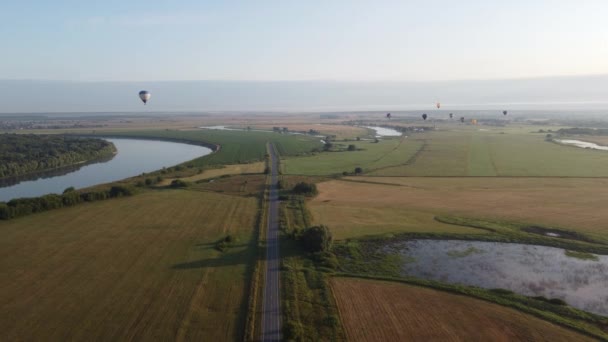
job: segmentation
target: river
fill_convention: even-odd
[[[163,141],[116,138],[105,138],[116,146],[118,152],[111,160],[103,162],[84,165],[71,172],[59,170],[49,173],[54,176],[46,176],[33,180],[26,180],[13,185],[0,187],[0,201],[7,201],[14,198],[25,197],[35,197],[50,193],[61,193],[68,187],[82,188],[115,181],[138,175],[142,173],[158,170],[164,167],[169,167],[212,153],[211,149],[202,146]]]
[[[402,133],[394,129],[376,126],[363,126],[366,128],[370,129],[375,130],[376,134],[376,137],[385,137],[396,136],[400,136],[403,134]]]
[[[554,141],[556,141],[563,144],[577,146],[575,147],[594,149],[599,150],[608,151],[608,146],[604,146],[589,142],[588,142],[577,140],[561,139],[557,139]]]

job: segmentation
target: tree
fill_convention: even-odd
[[[348,147],[348,151],[356,151],[356,145],[352,144],[349,144]]]
[[[333,240],[332,234],[327,226],[321,225],[320,226],[316,226],[305,228],[300,236],[300,240],[304,248],[310,252],[321,252],[330,251]]]
[[[307,196],[313,196],[317,194],[317,188],[315,184],[313,183],[300,182],[296,184],[292,190],[294,194],[301,194]]]
[[[360,137],[356,137],[356,141],[360,141],[362,139]]]
[[[327,141],[326,142],[323,147],[325,151],[326,151],[330,150],[333,146],[333,144],[331,142]]]
[[[363,173],[363,169],[360,167],[356,167],[354,171],[356,173],[354,174],[359,174]]]

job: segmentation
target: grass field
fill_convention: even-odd
[[[474,229],[439,223],[433,220],[434,215],[455,215],[523,222],[561,227],[581,231],[604,241],[608,241],[608,231],[605,224],[608,220],[608,213],[603,206],[608,200],[608,194],[605,190],[608,185],[608,179],[575,178],[476,178],[378,177],[350,177],[357,182],[334,180],[317,184],[320,194],[308,203],[314,222],[328,225],[337,239],[390,232],[454,232],[471,233]],[[369,183],[370,182],[392,183],[393,185]]]
[[[333,291],[339,310],[342,323],[349,341],[496,341],[592,341],[585,336],[512,309],[473,298],[451,294],[426,288],[388,282],[334,277],[331,281]]]
[[[526,132],[523,128],[501,131],[494,129],[489,131],[469,130],[429,132],[415,135],[418,139],[424,139],[427,144],[422,152],[418,155],[413,163],[375,171],[369,174],[380,176],[556,176],[589,177],[608,176],[608,154],[604,151],[597,151],[565,146],[545,141],[545,135]]]
[[[136,196],[99,202],[33,215],[8,222],[1,222],[0,257],[0,308],[4,317],[0,321],[1,339],[6,341],[27,340],[203,340],[212,341],[241,339],[245,322],[251,268],[256,258],[255,221],[258,210],[258,199],[207,192],[178,190],[149,191]],[[236,239],[232,247],[222,253],[214,248],[216,241],[231,233]]]
[[[374,143],[370,141],[348,142],[344,144],[354,144],[360,150],[356,151],[332,152],[319,153],[312,156],[293,158],[289,158],[282,161],[284,174],[323,175],[342,174],[344,171],[352,173],[356,167],[362,167],[365,173],[366,172],[385,167],[404,164],[421,148],[422,144],[420,140],[405,138],[403,139],[390,139],[382,140],[378,143]]]
[[[225,175],[231,175],[244,174],[263,173],[265,166],[265,162],[254,162],[256,163],[244,164],[238,164],[228,165],[220,168],[204,170],[202,173],[187,177],[169,178],[165,179],[161,182],[156,185],[160,186],[164,186],[168,185],[175,179],[180,179],[187,182],[194,182],[206,179],[210,179],[218,177]]]
[[[314,148],[320,148],[321,144],[318,138],[300,135],[286,135],[275,133],[234,131],[208,130],[201,129],[199,130],[159,130],[137,131],[103,132],[99,132],[98,135],[108,135],[165,139],[186,141],[197,143],[218,144],[222,146],[219,152],[194,160],[191,164],[196,167],[210,165],[217,165],[246,163],[263,160],[266,150],[266,142],[273,142],[281,155],[296,155],[309,152]]]
[[[286,127],[291,131],[297,131],[299,132],[313,130],[318,131],[322,135],[334,135],[338,139],[353,139],[357,137],[364,137],[369,135],[368,129],[354,126],[329,124],[318,124],[291,122],[283,122],[285,123],[271,124],[259,124],[250,127],[257,129],[261,129],[272,130],[273,127]]]

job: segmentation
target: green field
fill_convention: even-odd
[[[560,145],[556,143],[545,141],[545,134],[528,133],[536,128],[532,128],[528,131],[522,129],[514,130],[500,130],[496,129],[484,131],[474,130],[448,131],[431,132],[417,135],[418,139],[424,139],[427,144],[413,163],[374,171],[370,175],[383,176],[555,176],[578,177],[601,177],[608,176],[608,152],[598,151]]]
[[[347,142],[343,144],[354,144],[359,150],[355,151],[333,152],[326,152],[304,157],[293,158],[289,158],[282,161],[284,174],[317,175],[323,175],[342,174],[344,171],[352,173],[356,167],[361,167],[366,172],[391,166],[405,164],[421,147],[423,142],[416,139],[404,138],[406,139],[391,139],[381,140],[378,144],[371,141]]]
[[[194,166],[217,165],[245,163],[262,160],[266,152],[266,143],[271,142],[276,146],[280,154],[285,156],[302,154],[311,152],[311,150],[322,146],[318,138],[301,135],[287,135],[275,133],[214,130],[189,130],[185,131],[169,130],[127,131],[103,132],[97,133],[97,135],[125,136],[132,137],[155,138],[170,140],[178,140],[196,143],[216,144],[221,145],[220,151],[205,157],[199,158],[191,162]]]
[[[178,340],[199,340],[213,341],[242,339],[246,316],[251,270],[257,257],[256,230],[258,198],[197,191],[175,190],[157,190],[135,196],[81,205],[39,214],[0,223],[2,233],[0,267],[4,273],[0,280],[0,309],[4,315],[0,325],[3,341],[27,340]],[[226,251],[220,252],[214,248],[216,242],[230,233],[236,239]]]

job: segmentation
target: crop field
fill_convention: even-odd
[[[204,170],[202,173],[187,177],[180,177],[181,180],[188,182],[194,182],[206,179],[210,179],[218,177],[225,175],[248,174],[263,173],[265,166],[265,162],[254,162],[256,163],[244,164],[238,164],[228,165],[220,168]],[[164,186],[169,185],[171,181],[179,178],[168,178],[157,184],[159,186]]]
[[[97,133],[102,136],[107,135],[152,138],[158,138],[170,140],[178,140],[196,143],[218,144],[222,146],[221,150],[216,153],[197,159],[191,162],[194,166],[217,165],[246,163],[263,160],[266,150],[266,142],[273,142],[281,155],[296,155],[309,152],[314,148],[318,148],[322,146],[318,138],[300,135],[286,135],[275,133],[210,130],[200,129],[183,131],[165,130],[133,131],[109,132]]]
[[[468,228],[442,224],[433,220],[434,215],[455,215],[541,224],[577,230],[608,242],[608,231],[605,224],[608,220],[608,213],[603,206],[608,200],[608,178],[546,178],[452,177],[440,178],[418,177],[349,177],[347,181],[335,180],[316,184],[320,194],[308,202],[314,223],[327,224],[338,239],[364,235],[408,231],[435,232],[471,232]]]
[[[178,190],[159,190],[146,192],[136,196],[86,204],[29,216],[11,221],[1,222],[0,265],[3,275],[0,279],[0,308],[4,317],[0,321],[1,339],[6,341],[29,340],[178,340],[202,340],[213,341],[242,339],[251,270],[256,259],[255,224],[259,201],[252,197],[232,196],[210,192]],[[230,233],[235,239],[223,253],[215,249],[215,242]]]
[[[303,157],[293,158],[289,158],[282,161],[282,165],[284,174],[317,175],[323,175],[342,174],[344,171],[352,173],[356,167],[362,167],[364,172],[391,166],[404,164],[422,147],[422,142],[415,139],[403,138],[405,139],[389,139],[381,140],[378,144],[371,141],[347,142],[343,144],[354,144],[359,150],[355,151],[333,152],[327,152]]]
[[[331,281],[333,291],[338,307],[342,323],[349,341],[428,341],[432,340],[455,341],[592,341],[585,336],[510,308],[472,298],[425,288],[390,282],[334,277]]]
[[[383,176],[555,176],[578,177],[608,177],[608,152],[591,150],[567,146],[545,141],[545,134],[529,133],[514,129],[501,131],[495,129],[485,131],[465,130],[431,132],[412,136],[426,141],[426,146],[417,156],[414,162],[404,165],[373,171],[370,175]]]

